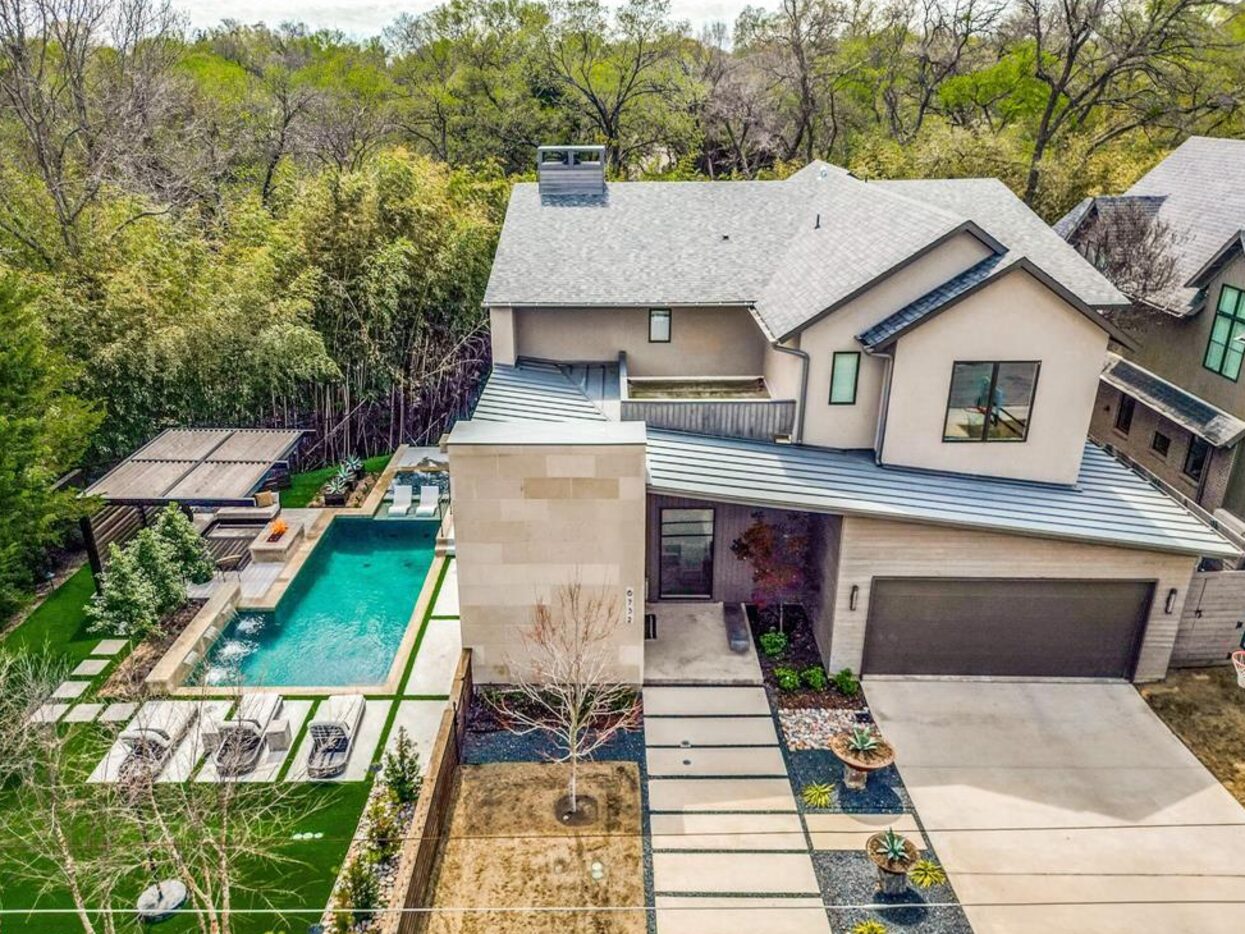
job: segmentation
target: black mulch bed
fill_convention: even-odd
[[[844,765],[830,750],[787,750],[787,756],[790,780],[799,805],[802,810],[824,813],[848,812],[867,813],[902,813],[912,809],[911,800],[899,776],[898,770],[892,765],[871,773],[865,788],[859,791],[849,789],[843,784]],[[831,782],[835,788],[834,804],[831,808],[822,809],[806,808],[801,798],[801,791],[806,784]]]
[[[760,610],[754,605],[747,605],[748,617],[767,692],[779,708],[790,709],[825,708],[858,709],[865,707],[863,695],[846,696],[830,685],[822,692],[802,688],[795,691],[784,691],[779,689],[773,673],[775,668],[786,667],[800,671],[807,667],[822,664],[821,655],[816,642],[811,623],[802,605],[786,605],[784,610],[782,630],[788,637],[788,644],[783,654],[776,658],[767,657],[762,650],[759,638],[762,633],[778,628],[778,608],[770,607]]]
[[[828,907],[833,930],[849,931],[857,924],[868,919],[880,920],[890,932],[901,931],[916,934],[973,934],[962,907],[948,904],[958,901],[949,883],[923,890],[912,886],[903,896],[883,896],[877,892],[876,866],[863,852],[832,851],[815,853],[813,859],[823,898]],[[877,905],[877,908],[844,907],[835,909],[836,905],[850,906]],[[933,858],[932,850],[922,851],[922,857]]]

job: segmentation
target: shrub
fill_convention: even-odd
[[[779,658],[785,651],[789,642],[788,635],[775,629],[771,629],[761,634],[758,639],[764,656],[771,658]]]
[[[835,674],[832,679],[837,690],[844,695],[849,697],[856,696],[860,690],[860,686],[859,681],[850,668],[844,668]]]
[[[211,580],[215,567],[214,561],[202,537],[195,528],[190,518],[183,513],[176,503],[170,503],[160,513],[154,525],[156,532],[170,547],[175,562],[183,578],[194,583],[205,583]]]
[[[422,774],[415,747],[404,727],[399,728],[394,748],[385,754],[382,775],[382,780],[399,806],[413,802],[418,798],[422,784]]]
[[[856,924],[851,930],[851,934],[887,934],[888,929],[884,923],[875,919],[867,919]]]
[[[920,859],[913,866],[908,875],[910,880],[921,889],[928,889],[936,885],[942,884],[947,881],[945,871],[936,861],[929,859]]]
[[[92,598],[86,610],[90,631],[103,631],[123,637],[141,639],[159,627],[159,617],[157,595],[151,582],[142,571],[133,553],[111,544],[109,548],[109,560],[100,590]]]
[[[828,682],[827,676],[824,669],[821,665],[813,665],[805,668],[800,672],[801,679],[805,686],[814,691],[820,692],[825,690]]]
[[[343,908],[348,906],[356,924],[364,921],[371,917],[378,906],[380,896],[379,885],[375,871],[375,859],[368,854],[360,854],[348,864],[342,879]]]
[[[830,808],[833,803],[833,786],[828,783],[811,783],[804,786],[801,793],[802,799],[805,805],[812,808]]]
[[[367,839],[377,860],[383,862],[392,858],[399,850],[401,832],[396,817],[396,802],[390,793],[384,793],[373,798],[368,807],[366,814],[368,826]]]
[[[323,486],[323,493],[330,495],[342,495],[348,492],[349,488],[349,478],[341,473],[337,473]]]
[[[775,680],[780,690],[787,691],[794,691],[799,689],[800,685],[800,675],[796,670],[788,667],[776,667],[773,672]]]
[[[162,616],[184,604],[186,600],[185,580],[175,560],[171,546],[151,528],[143,528],[125,550],[132,553],[140,571],[151,584],[155,596],[157,613]]]

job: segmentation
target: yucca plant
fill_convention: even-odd
[[[806,806],[812,808],[830,808],[833,803],[833,786],[828,783],[811,783],[804,786],[801,793],[802,799]]]
[[[324,486],[324,493],[331,495],[342,495],[349,491],[349,481],[347,477],[340,472],[331,478]]]
[[[848,748],[852,751],[859,754],[868,754],[877,750],[878,740],[873,731],[865,727],[856,727],[851,730],[847,742]]]
[[[878,847],[880,854],[889,862],[904,862],[908,857],[905,838],[897,833],[891,828],[887,828],[878,841]]]
[[[930,859],[920,859],[913,866],[909,872],[909,879],[921,889],[927,889],[946,882],[946,875],[939,863]]]
[[[351,475],[357,475],[361,473],[363,468],[363,462],[357,455],[350,455],[345,458],[341,465],[341,472]]]
[[[888,929],[882,922],[875,919],[867,919],[856,924],[851,930],[851,934],[887,934]]]

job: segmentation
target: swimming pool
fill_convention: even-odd
[[[199,685],[300,686],[379,685],[386,681],[434,556],[437,523],[377,521],[369,518],[339,517],[334,520],[273,611],[236,613],[190,680]]]

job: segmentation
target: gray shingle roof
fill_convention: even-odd
[[[1150,301],[1177,315],[1187,315],[1197,310],[1197,290],[1185,284],[1235,233],[1245,228],[1245,140],[1192,137],[1127,190],[1126,196],[1151,196],[1163,199],[1156,215],[1171,231],[1176,241],[1172,247],[1176,254],[1176,284]]]
[[[784,181],[610,183],[604,197],[541,198],[535,183],[514,186],[484,301],[489,305],[752,305],[771,338],[785,337],[947,237],[968,229],[997,250],[1027,255],[1089,306],[1120,304],[1124,298],[999,182],[862,182],[835,166],[814,162]]]
[[[1245,435],[1245,422],[1163,379],[1142,367],[1111,353],[1108,363],[1102,375],[1102,380],[1139,400],[1217,447],[1233,444]]]
[[[1077,485],[1068,487],[877,466],[870,452],[848,452],[718,438],[649,429],[648,438],[649,489],[654,492],[720,501],[936,524],[1195,555],[1232,557],[1239,553],[1227,540],[1096,446],[1087,444]]]
[[[1005,255],[997,254],[988,257],[959,275],[906,306],[861,334],[858,339],[866,348],[871,350],[889,342],[892,338],[936,312],[950,302],[991,278],[995,269],[1004,261]]]

